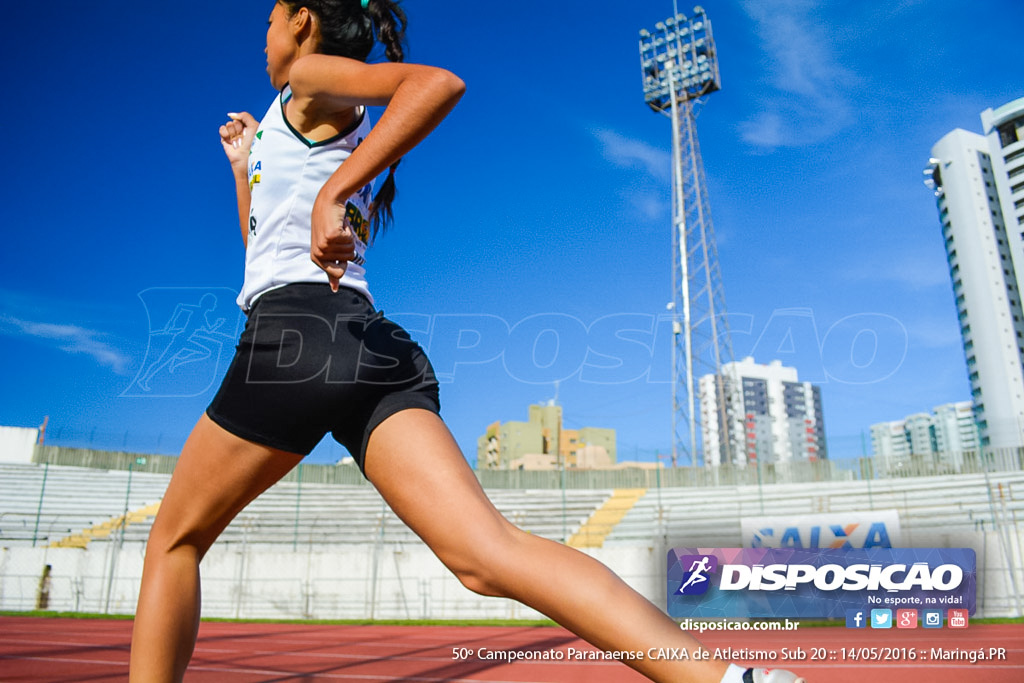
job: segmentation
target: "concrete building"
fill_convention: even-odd
[[[870,426],[872,445],[872,453],[875,458],[886,463],[894,460],[908,457],[911,453],[910,441],[906,432],[906,423],[902,420],[874,424]]]
[[[721,375],[706,375],[699,380],[700,404],[705,465],[718,465],[729,462],[735,464],[810,461],[827,458],[820,388],[808,382],[799,382],[795,368],[784,367],[779,360],[761,366],[750,357],[723,366]]]
[[[495,422],[488,426],[484,435],[478,438],[477,467],[483,469],[508,469],[509,461],[526,453],[544,453],[544,440],[539,423],[511,421],[505,423]]]
[[[971,402],[966,401],[938,406],[934,408],[934,423],[936,451],[950,453],[977,449],[977,429],[974,422],[974,416]]]
[[[478,440],[477,467],[483,469],[556,469],[563,465],[568,468],[589,469],[615,466],[617,455],[615,429],[585,427],[578,430],[565,429],[562,423],[562,407],[552,404],[529,406],[529,421],[493,422]]]
[[[957,466],[962,462],[963,452],[976,450],[977,446],[977,433],[971,401],[936,406],[931,413],[917,413],[898,421],[886,422],[870,425],[873,457],[887,463],[912,456],[927,457],[936,462],[942,462]]]
[[[911,455],[925,455],[935,453],[936,449],[933,426],[932,414],[924,413],[917,413],[907,416],[904,420],[904,427],[909,445]]]
[[[957,128],[935,143],[926,173],[926,183],[935,193],[959,319],[975,418],[983,445],[995,447],[1024,447],[1024,313],[1020,294],[1024,285],[1024,97],[981,114],[984,136]]]
[[[36,444],[40,442],[40,429],[4,426],[0,426],[0,463],[31,463]]]

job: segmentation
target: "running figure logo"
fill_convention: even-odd
[[[698,595],[706,593],[710,585],[710,575],[718,569],[718,558],[713,555],[690,555],[679,558],[681,567],[688,567],[683,577],[683,581],[676,594],[681,595]]]
[[[211,387],[230,358],[230,352],[237,337],[241,313],[234,303],[234,293],[227,289],[153,288],[140,293],[150,319],[149,344],[144,361],[131,385],[123,392],[121,396],[178,397],[200,395]]]

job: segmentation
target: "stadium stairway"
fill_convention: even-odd
[[[605,539],[634,506],[646,493],[646,489],[616,489],[613,494],[601,507],[594,511],[590,517],[568,541],[568,545],[578,548],[593,548],[602,547]]]
[[[102,538],[109,538],[114,531],[133,524],[146,522],[155,516],[160,506],[160,501],[137,510],[130,511],[126,514],[117,516],[78,533],[67,536],[51,543],[48,547],[63,548],[86,548],[92,540]]]

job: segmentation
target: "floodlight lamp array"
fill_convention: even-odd
[[[653,32],[644,29],[640,31],[640,48],[644,96],[648,105],[656,111],[665,111],[671,107],[673,97],[678,101],[693,99],[720,89],[718,66],[710,24],[702,8],[694,7],[694,14],[691,18],[681,14],[656,23]]]

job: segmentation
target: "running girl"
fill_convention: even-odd
[[[329,432],[350,451],[365,474],[399,517],[418,534],[467,587],[481,594],[515,598],[546,614],[601,649],[695,648],[699,643],[599,563],[569,547],[517,530],[492,507],[439,415],[437,384],[426,356],[403,330],[374,311],[366,278],[367,244],[390,221],[396,163],[442,121],[464,92],[463,82],[445,70],[401,62],[405,15],[392,0],[281,0],[272,7],[266,41],[267,73],[278,94],[260,123],[247,113],[232,114],[219,133],[235,178],[242,239],[246,242],[245,275],[239,301],[249,318],[222,386],[186,442],[149,537],[132,643],[130,677],[134,682],[182,681],[196,641],[200,612],[199,563],[215,539],[241,509],[295,466]],[[641,660],[630,663],[656,681],[742,681],[746,677],[780,683],[794,681],[792,674],[752,672],[720,662]],[[384,45],[388,63],[364,63],[377,40]],[[386,106],[372,130],[365,106]],[[371,182],[389,168],[388,178],[371,198]],[[288,346],[302,338],[302,349]]]

